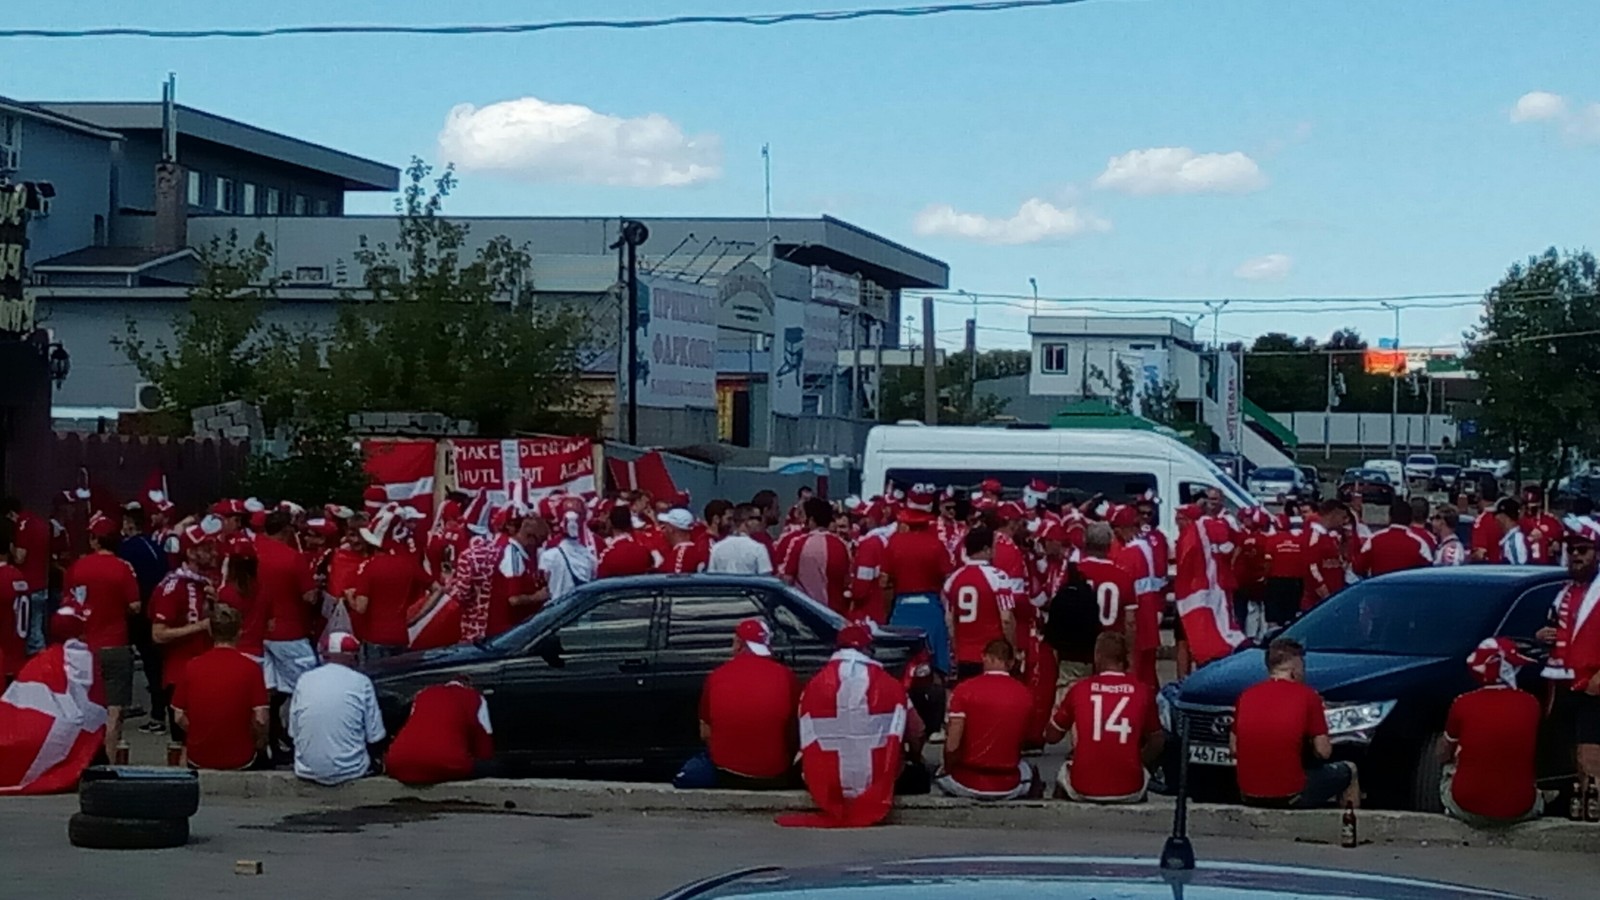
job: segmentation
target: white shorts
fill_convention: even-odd
[[[272,691],[292,694],[300,676],[320,664],[308,638],[290,641],[264,641],[263,671],[267,688]]]
[[[1144,773],[1144,783],[1140,790],[1130,795],[1115,797],[1088,797],[1075,790],[1072,786],[1070,776],[1071,760],[1066,760],[1060,768],[1057,777],[1057,785],[1069,799],[1078,802],[1101,804],[1133,804],[1145,802],[1147,798],[1150,775],[1147,769]]]
[[[1030,763],[1024,761],[1019,763],[1018,768],[1020,779],[1018,786],[1010,791],[1002,792],[988,792],[973,790],[958,782],[948,773],[941,774],[935,778],[933,783],[948,796],[976,800],[992,801],[1020,799],[1028,795],[1036,778],[1036,772]]]

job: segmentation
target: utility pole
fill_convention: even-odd
[[[1390,449],[1390,458],[1398,458],[1398,437],[1397,433],[1398,413],[1398,390],[1399,368],[1394,368],[1391,374],[1391,392]],[[1401,327],[1399,306],[1385,301],[1380,305],[1393,311],[1395,320],[1394,329],[1395,351],[1400,354],[1402,368],[1404,357],[1401,347],[1400,331]]]
[[[931,426],[938,424],[937,372],[935,361],[935,346],[934,299],[930,296],[925,296],[922,301],[923,351],[924,423]]]
[[[967,386],[967,407],[969,415],[973,410],[975,403],[975,388],[977,372],[977,353],[976,318],[971,318],[966,321],[965,338],[965,350],[969,357],[969,368]]]
[[[1331,459],[1331,417],[1336,400],[1336,387],[1334,369],[1334,355],[1330,349],[1326,352],[1327,370],[1327,386],[1326,405],[1324,421],[1324,460]]]
[[[626,427],[627,443],[637,445],[639,373],[638,339],[639,317],[639,292],[637,264],[637,248],[648,240],[650,230],[642,222],[626,219],[621,222],[619,237],[613,248],[624,248],[626,255],[626,344],[627,360],[626,367],[628,382],[626,413]]]

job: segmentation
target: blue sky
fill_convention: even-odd
[[[26,99],[155,99],[166,71],[177,72],[181,102],[396,164],[413,154],[461,162],[463,186],[448,208],[462,214],[760,215],[762,206],[761,144],[771,142],[777,215],[834,214],[950,262],[953,285],[982,295],[1027,294],[1032,276],[1045,297],[1270,298],[1480,292],[1512,262],[1547,246],[1590,246],[1600,181],[1600,82],[1587,3],[1571,2],[1327,2],[1097,0],[1059,9],[769,28],[699,27],[487,37],[301,37],[260,40],[0,40],[0,93]],[[482,0],[441,6],[400,0],[280,0],[248,10],[235,3],[97,1],[9,9],[8,25],[201,27],[347,22],[451,23],[781,11],[900,4],[890,0],[612,0],[602,13],[583,0]],[[1224,337],[1278,330],[1321,336],[1350,323],[1372,338],[1392,331],[1390,312],[1312,313],[1234,304],[1219,319]],[[1407,345],[1455,341],[1477,314],[1470,308],[1407,311],[1401,333]],[[980,314],[985,346],[1021,346],[1022,313],[986,304]],[[354,202],[355,211],[386,211],[385,197]],[[1114,307],[1132,312],[1184,309],[1155,303]],[[941,331],[967,312],[947,304]]]

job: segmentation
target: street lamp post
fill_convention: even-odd
[[[1394,368],[1391,372],[1391,413],[1390,430],[1391,434],[1390,447],[1390,458],[1398,458],[1398,437],[1397,433],[1398,415],[1398,384],[1399,370]],[[1394,339],[1396,352],[1402,354],[1400,358],[1404,360],[1400,339],[1401,327],[1399,306],[1385,301],[1380,305],[1393,311],[1394,315]]]

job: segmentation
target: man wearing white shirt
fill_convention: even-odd
[[[290,706],[288,727],[295,748],[294,771],[299,778],[330,786],[356,780],[375,770],[375,746],[385,739],[386,733],[371,679],[353,668],[361,645],[351,634],[335,631],[328,634],[322,647],[324,663],[300,676]]]
[[[734,531],[727,537],[712,545],[707,571],[711,573],[733,574],[768,575],[773,574],[773,565],[770,552],[767,547],[754,539],[752,533],[765,527],[765,518],[761,510],[750,504],[744,504],[734,510]]]
[[[540,552],[537,565],[546,578],[549,592],[549,602],[557,601],[582,585],[594,580],[597,563],[596,554],[582,541],[581,520],[577,512],[569,509],[561,515],[561,540]]]
[[[1434,566],[1459,566],[1466,562],[1467,552],[1457,533],[1459,518],[1456,508],[1447,504],[1439,506],[1430,519],[1431,526],[1438,542],[1438,550],[1434,561]]]
[[[1507,497],[1502,499],[1495,505],[1495,517],[1502,529],[1502,536],[1500,540],[1501,557],[1504,563],[1514,565],[1527,565],[1529,557],[1529,549],[1526,537],[1520,528],[1521,505],[1515,498]]]

